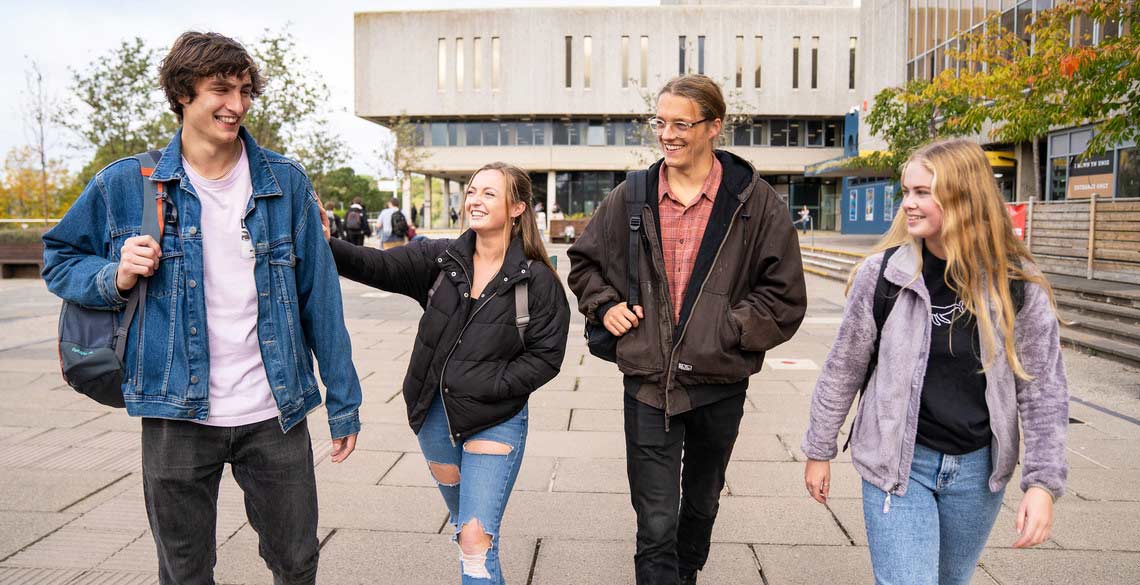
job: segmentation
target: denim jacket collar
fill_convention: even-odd
[[[239,138],[244,141],[247,157],[250,162],[251,181],[253,189],[253,197],[281,196],[283,192],[277,180],[271,171],[268,158],[245,127],[239,128]],[[163,182],[181,180],[185,177],[185,171],[182,165],[181,138],[182,128],[179,128],[170,142],[163,150],[161,159],[150,178],[153,181]]]

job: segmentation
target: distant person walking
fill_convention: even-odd
[[[335,213],[335,204],[331,202],[325,203],[325,212],[330,225],[331,237],[342,239],[346,237],[343,220]]]
[[[344,227],[347,242],[359,246],[363,245],[365,238],[372,235],[372,230],[367,218],[367,214],[362,201],[361,197],[355,197],[352,202],[345,216]]]
[[[1051,537],[1054,501],[1063,494],[1067,475],[1068,388],[1051,288],[1016,235],[984,152],[976,143],[960,139],[932,143],[916,151],[902,168],[902,209],[878,248],[853,274],[845,314],[813,394],[809,426],[803,444],[806,489],[815,500],[826,504],[830,489],[830,462],[837,454],[837,434],[857,396],[862,395],[849,436],[852,462],[862,478],[863,511],[875,581],[881,585],[964,585],[969,583],[1002,504],[1005,487],[1021,460],[1023,497],[1015,515],[1016,548],[1036,546]],[[1019,424],[1024,436],[1024,455],[1019,457]]]
[[[329,241],[341,276],[409,297],[425,308],[416,336],[403,389],[410,424],[417,437],[426,462],[446,504],[460,551],[461,582],[465,585],[501,585],[504,581],[501,566],[501,520],[522,463],[529,423],[528,396],[557,375],[564,357],[570,317],[566,294],[540,240],[533,212],[530,179],[524,170],[502,163],[492,163],[475,172],[470,179],[463,206],[471,227],[455,240],[437,238],[387,250],[353,247],[333,239]]]
[[[805,204],[799,212],[799,220],[796,222],[801,224],[802,234],[806,234],[812,221],[811,212]]]
[[[399,206],[399,200],[393,197],[388,201],[388,207],[381,211],[378,222],[380,233],[381,249],[389,249],[404,245],[407,239],[410,224]]]

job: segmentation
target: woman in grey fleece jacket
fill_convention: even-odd
[[[1028,250],[1016,237],[984,152],[974,143],[961,139],[933,143],[917,151],[903,167],[903,205],[879,249],[895,249],[883,267],[884,252],[869,256],[853,275],[843,321],[814,391],[809,426],[801,448],[807,457],[805,484],[812,497],[824,504],[829,494],[830,462],[837,454],[837,435],[870,369],[874,367],[851,429],[852,462],[863,479],[864,512],[873,567],[877,584],[968,584],[996,517],[1006,485],[1019,461],[1019,420],[1026,439],[1020,487],[1025,493],[1016,517],[1017,547],[1036,546],[1051,535],[1053,501],[1062,495],[1067,474],[1065,435],[1068,418],[1068,391],[1051,288],[1035,266]],[[877,329],[873,311],[879,273],[898,293],[882,327],[877,366],[871,365]]]

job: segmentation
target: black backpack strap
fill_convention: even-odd
[[[877,278],[874,292],[872,312],[876,327],[876,331],[870,358],[863,381],[858,393],[860,403],[866,390],[872,375],[877,366],[882,330],[886,320],[892,310],[898,295],[899,287],[885,278],[885,271],[890,258],[899,248],[893,247],[885,250]],[[852,434],[850,431],[842,450],[846,451],[850,443]]]
[[[647,198],[647,187],[648,170],[635,170],[627,173],[627,181],[630,187],[626,199],[627,215],[629,231],[627,276],[628,280],[627,307],[631,308],[640,304],[640,281],[638,272],[640,247],[640,231],[642,227],[642,211]]]
[[[520,340],[525,350],[525,333],[530,320],[529,309],[529,292],[528,288],[529,278],[523,278],[515,285],[514,290],[516,321],[516,326]],[[526,264],[528,270],[531,266],[533,260],[528,259]]]
[[[164,222],[162,218],[162,208],[163,184],[149,179],[161,158],[161,151],[155,150],[134,156],[140,162],[140,173],[143,189],[141,228],[142,235],[149,235],[161,244]],[[116,355],[121,363],[125,356],[126,340],[134,316],[137,311],[142,319],[145,314],[145,301],[148,278],[139,278],[136,285],[132,290],[116,331],[114,343]]]

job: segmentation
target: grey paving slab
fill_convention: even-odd
[[[558,460],[558,465],[554,481],[554,492],[580,492],[629,494],[629,486],[625,459],[579,458],[563,458]]]
[[[0,468],[7,467],[37,467],[43,460],[67,449],[62,445],[51,445],[40,448],[36,445],[27,443],[0,446]]]
[[[333,483],[342,483],[376,485],[400,458],[401,454],[392,452],[371,451],[357,450],[346,460],[340,463],[334,463],[328,458],[323,459],[315,469],[318,485],[328,482]]]
[[[344,530],[338,530],[329,539],[322,550],[317,582],[350,585],[398,584],[403,585],[436,585],[459,582],[460,567],[456,545],[450,542],[450,536]],[[508,583],[526,585],[534,552],[534,539],[508,534],[502,538],[501,548],[503,573]],[[381,559],[383,562],[362,562],[363,559]]]
[[[726,480],[733,495],[807,497],[807,492],[804,482],[804,463],[797,463],[737,461],[730,464],[726,472]],[[838,464],[832,466],[830,493],[831,497],[844,497],[859,498],[861,493],[861,479],[850,465]]]
[[[845,545],[850,543],[836,524],[825,507],[805,496],[800,498],[721,496],[719,511],[712,535],[713,541],[764,544],[800,544]]]
[[[0,447],[17,444],[37,435],[47,432],[50,428],[42,428],[19,426],[0,426]]]
[[[620,410],[604,410],[577,408],[572,411],[570,419],[570,431],[601,431],[624,432],[624,413]]]
[[[553,478],[556,472],[557,459],[552,457],[536,456],[526,453],[518,476],[515,485],[515,491],[550,491]]]
[[[136,533],[141,530],[148,530],[148,521],[143,497],[141,489],[133,489],[106,502],[83,514],[70,526],[95,531],[120,531]]]
[[[863,547],[839,546],[821,546],[799,545],[789,546],[755,545],[755,550],[768,585],[821,584],[869,585],[874,583],[868,551]]]
[[[46,469],[73,470],[90,470],[116,472],[141,472],[141,449],[137,448],[127,449],[102,449],[82,447],[69,447],[33,464],[36,467]]]
[[[90,531],[77,528],[64,527],[5,560],[2,564],[9,566],[86,569],[95,567],[136,540],[143,532],[134,533],[110,531]]]
[[[1140,551],[1140,503],[1130,502],[1086,502],[1066,497],[1059,500],[1054,510],[1054,538],[1062,548],[1072,549],[1134,551]]]
[[[781,461],[788,462],[793,461],[793,453],[779,435],[773,434],[751,434],[738,437],[734,446],[731,458],[732,461]]]
[[[232,584],[251,585],[258,584],[273,585],[272,574],[260,556],[258,535],[250,526],[246,525],[230,538],[219,545],[217,552],[217,561],[214,572],[216,582],[223,584]],[[317,539],[323,543],[333,530],[328,528],[318,528]],[[151,542],[152,557],[154,546]]]
[[[0,560],[5,559],[75,519],[76,514],[14,511],[0,511]]]
[[[1109,469],[1071,468],[1068,479],[1067,489],[1087,500],[1140,502],[1140,490],[1135,488],[1140,485],[1140,470],[1134,469]]]
[[[96,570],[111,573],[142,573],[152,576],[157,576],[158,571],[156,546],[151,532],[145,531],[129,544],[98,565]]]
[[[627,495],[616,494],[564,493],[532,492],[521,491],[513,494],[504,517],[502,532],[506,534],[581,540],[619,540],[631,538],[635,530],[635,518]]]
[[[620,410],[623,408],[623,398],[621,392],[609,393],[569,391],[550,391],[542,390],[531,395],[529,402],[532,409],[541,408],[582,408]]]
[[[795,436],[802,436],[807,427],[808,420],[806,410],[788,407],[786,412],[744,412],[740,427],[740,435],[757,434],[787,434]]]
[[[90,412],[70,410],[50,410],[38,408],[16,408],[5,406],[0,412],[0,425],[7,426],[18,426],[48,428],[59,427],[74,427],[107,415],[103,412]]]
[[[327,484],[321,487],[319,502],[320,526],[332,528],[349,528],[398,532],[438,533],[447,518],[446,506],[436,488],[366,486],[342,484]]]
[[[60,511],[93,493],[113,483],[127,474],[117,472],[41,470],[36,469],[5,469],[0,476],[0,510],[56,512]]]
[[[1022,550],[1007,549],[984,551],[981,561],[982,566],[1002,584],[1063,585],[1075,584],[1086,585],[1120,585],[1140,583],[1140,553],[1128,552],[1075,551],[1059,550]]]
[[[529,409],[529,418],[528,422],[530,431],[540,430],[547,431],[560,431],[567,430],[570,423],[571,409],[565,408],[536,408]]]
[[[373,423],[363,427],[356,444],[356,450],[394,451],[398,452],[419,451],[419,444],[414,433],[405,421],[401,424],[379,424]],[[322,429],[327,437],[327,424],[315,424],[311,422],[310,427],[312,434],[317,437],[316,429]]]
[[[625,453],[624,433],[612,431],[533,431],[528,434],[527,452],[538,456],[561,457],[624,457]]]
[[[1087,439],[1076,441],[1070,438],[1069,445],[1070,451],[1069,462],[1072,467],[1076,467],[1080,460],[1092,461],[1098,467],[1114,469],[1140,469],[1140,451],[1136,447],[1136,441],[1130,440],[1093,440]]]
[[[430,467],[421,452],[414,452],[404,453],[383,478],[380,484],[384,486],[423,487],[435,487],[436,484],[430,472]]]
[[[11,567],[0,566],[0,583],[7,585],[66,585],[84,573],[82,570],[70,569]]]
[[[158,585],[159,579],[156,572],[143,573],[122,571],[88,571],[74,581],[68,583],[67,585]]]
[[[633,564],[634,546],[631,540],[607,541],[585,540],[572,540],[553,538],[544,538],[539,549],[534,570],[533,585],[634,585],[634,568]]]
[[[141,418],[128,416],[124,411],[115,411],[104,416],[100,416],[82,424],[82,426],[101,430],[141,433]]]
[[[624,391],[624,386],[621,378],[613,376],[604,376],[584,375],[577,378],[577,383],[576,390],[580,392],[595,392],[609,394],[616,394],[621,395]]]

